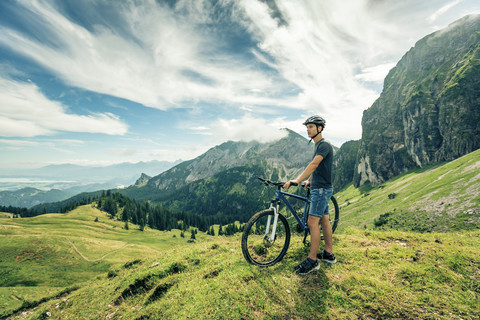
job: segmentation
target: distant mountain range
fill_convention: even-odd
[[[8,206],[25,207],[29,208],[41,203],[61,201],[80,193],[113,188],[128,186],[134,183],[141,173],[146,173],[150,175],[156,175],[170,168],[180,162],[150,161],[151,162],[125,163],[107,166],[82,166],[70,164],[52,165],[36,169],[17,170],[13,171],[4,169],[0,169],[0,191],[0,205]]]

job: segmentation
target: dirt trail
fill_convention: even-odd
[[[90,259],[81,253],[75,245],[71,240],[65,237],[65,238],[71,245],[77,254],[83,258],[85,260],[90,262],[94,262],[102,260],[109,255],[110,255],[128,246],[133,246],[133,244],[126,244],[122,247],[118,249],[112,251],[108,253],[97,259]]]

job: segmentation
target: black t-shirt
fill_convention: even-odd
[[[311,182],[311,189],[328,188],[332,187],[332,177],[333,155],[333,149],[330,143],[322,138],[320,141],[315,144],[315,150],[314,157],[318,155],[322,156],[323,159],[312,175]]]

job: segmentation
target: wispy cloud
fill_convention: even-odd
[[[461,0],[455,0],[446,4],[436,11],[431,15],[428,18],[431,23],[435,22],[439,16],[443,14],[461,2]]]
[[[245,141],[250,141],[255,140],[264,143],[274,141],[286,136],[286,132],[278,130],[281,129],[276,126],[274,121],[261,118],[257,118],[249,114],[245,114],[241,119],[219,119],[212,125],[213,131],[212,136],[217,138],[221,136],[221,140]]]
[[[175,9],[152,1],[136,2],[128,1],[121,5],[115,6],[126,30],[121,32],[110,25],[94,25],[92,31],[70,20],[59,12],[49,1],[21,1],[25,8],[38,18],[31,23],[37,23],[54,44],[29,37],[22,33],[5,27],[0,28],[1,33],[0,42],[14,50],[30,58],[59,76],[71,85],[93,91],[131,100],[147,106],[166,110],[184,102],[207,101],[225,101],[233,103],[278,104],[278,99],[262,94],[252,94],[253,88],[261,92],[273,87],[270,76],[263,73],[241,60],[241,56],[224,51],[222,39],[206,26],[212,15],[208,2],[201,2],[199,6],[187,1]]]
[[[359,74],[355,75],[355,78],[366,82],[377,82],[375,83],[381,82],[385,79],[385,75],[395,66],[395,63],[384,63],[386,64],[382,64],[375,66],[366,68],[362,70]]]
[[[21,82],[6,78],[0,77],[0,100],[2,104],[0,111],[0,136],[7,137],[31,137],[41,135],[51,135],[59,131],[74,132],[102,133],[112,135],[122,135],[126,133],[128,128],[127,125],[116,116],[110,113],[98,113],[87,115],[81,115],[69,113],[66,107],[58,102],[48,99],[35,84],[27,82]]]

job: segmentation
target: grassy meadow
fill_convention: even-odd
[[[13,219],[7,214],[0,215],[0,314],[52,295],[72,286],[77,286],[101,273],[107,272],[112,265],[153,255],[161,255],[167,249],[185,244],[190,234],[186,233],[185,238],[181,238],[179,229],[168,232],[157,231],[146,228],[142,233],[137,226],[131,225],[129,230],[125,230],[123,222],[109,219],[106,214],[87,204],[66,214],[47,214],[31,218]]]
[[[292,274],[292,268],[304,258],[308,249],[304,247],[299,236],[293,236],[291,247],[284,260],[271,268],[261,268],[249,265],[244,261],[240,246],[240,235],[229,237],[214,237],[193,243],[166,249],[163,254],[156,254],[111,266],[108,271],[76,289],[19,313],[8,319],[300,319],[477,319],[480,312],[480,231],[441,233],[419,233],[391,231],[373,231],[348,228],[343,234],[335,235],[334,240],[338,263],[334,265],[323,264],[319,271],[305,276]]]

